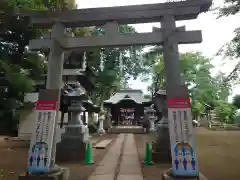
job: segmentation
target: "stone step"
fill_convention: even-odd
[[[134,127],[135,126],[115,126],[117,127],[112,127],[109,132],[112,133],[144,133],[144,128],[138,126]]]
[[[111,140],[103,140],[101,141],[95,145],[94,144],[93,148],[100,149],[104,149],[113,141]]]

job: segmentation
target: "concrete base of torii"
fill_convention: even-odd
[[[174,177],[172,173],[172,169],[170,168],[169,170],[163,173],[162,174],[162,179],[165,180],[207,180],[207,178],[200,173],[199,172],[199,176],[197,177]]]
[[[69,169],[65,167],[58,167],[58,166],[54,168],[49,172],[47,173],[35,173],[29,174],[27,173],[19,175],[19,180],[44,180],[42,179],[47,180],[68,180],[69,178]]]

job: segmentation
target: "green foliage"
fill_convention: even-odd
[[[30,24],[29,18],[17,16],[15,12],[30,10],[34,11],[37,10],[50,10],[46,3],[52,3],[57,8],[71,7],[74,1],[64,1],[65,5],[62,1],[55,0],[53,1],[35,0],[1,0],[0,5],[0,62],[1,88],[0,99],[1,103],[0,108],[0,126],[5,126],[10,129],[16,127],[16,119],[18,110],[23,105],[24,93],[32,91],[34,84],[34,79],[42,75],[46,68],[45,58],[41,55],[37,53],[29,52],[27,48],[29,40],[37,38],[41,36],[43,32],[42,30],[36,29]]]
[[[240,109],[240,95],[235,95],[233,98],[233,105],[239,109]]]
[[[240,27],[238,27],[234,32],[235,36],[233,38],[230,42],[225,44],[219,51],[217,54],[218,55],[223,55],[226,57],[228,57],[228,60],[238,60],[234,68],[225,79],[225,81],[231,81],[238,84],[239,83],[240,63],[239,59],[240,55]],[[238,0],[225,0],[223,6],[218,8],[218,11],[219,17],[227,16],[232,15],[236,15],[239,13],[240,9],[240,1]]]
[[[196,120],[203,113],[205,109],[204,105],[207,104],[217,109],[219,117],[221,117],[221,120],[225,122],[229,122],[233,120],[232,115],[234,111],[234,107],[226,103],[231,89],[231,86],[229,82],[225,80],[224,74],[220,72],[214,77],[211,76],[211,71],[213,67],[211,63],[211,59],[204,56],[199,52],[189,52],[185,53],[180,53],[180,63],[182,71],[182,77],[185,83],[188,87],[191,99],[192,111],[193,116]],[[164,88],[165,80],[165,74],[163,56],[154,54],[154,52],[150,52],[156,59],[156,63],[153,65],[151,74],[153,82],[149,89],[153,95],[159,88]]]
[[[45,7],[49,10],[54,11],[59,10],[63,11],[68,9],[72,9],[76,8],[76,4],[75,0],[41,0]]]
[[[204,111],[204,106],[202,102],[198,101],[195,101],[191,103],[192,113],[193,117],[198,118]]]
[[[196,100],[202,100],[200,101],[212,106],[215,104],[215,100],[226,100],[229,95],[230,86],[227,82],[223,84],[223,74],[219,73],[216,77],[211,77],[211,71],[213,67],[211,63],[211,59],[205,57],[199,52],[189,52],[180,54],[180,59],[182,71],[182,76],[186,85],[189,87],[190,95],[194,102]],[[155,90],[163,87],[165,74],[164,69],[164,65],[163,56],[159,55],[161,56],[157,56],[157,61],[152,68],[152,77],[153,83],[150,89]]]
[[[220,118],[218,119],[222,122],[227,123],[233,123],[234,121],[234,117],[236,110],[235,106],[234,106],[231,104],[224,102],[219,102],[215,109],[216,111],[216,116]]]
[[[101,69],[100,53],[100,49],[93,49],[87,52],[87,60],[88,78],[93,80],[93,82],[96,88],[92,96],[94,102],[101,106],[103,105],[103,101],[107,99],[117,90],[122,87],[128,87],[127,81],[132,77],[136,79],[138,76],[147,72],[149,68],[149,66],[142,57],[142,47],[137,48],[133,46],[130,47],[110,48],[106,48],[102,49],[103,51],[104,62],[103,63],[103,69]],[[104,35],[104,29],[98,28],[92,28],[85,31],[82,35],[86,34],[87,35]],[[119,28],[120,34],[126,33],[130,33],[132,34],[136,33],[135,29],[131,26],[125,25],[121,25]],[[120,53],[122,58],[122,64],[120,61]],[[89,73],[93,71],[95,73]]]
[[[240,9],[240,1],[238,0],[225,0],[224,3],[224,5],[223,6],[218,8],[219,10],[219,17],[225,16],[234,15],[238,13],[239,13]]]
[[[19,104],[23,99],[25,92],[30,92],[34,84],[32,77],[38,75],[35,73],[42,73],[45,67],[42,58],[36,54],[26,54],[26,47],[28,44],[30,39],[35,38],[39,32],[30,25],[28,19],[15,16],[11,16],[11,11],[18,7],[19,8],[29,8],[31,5],[30,1],[3,1],[1,8],[4,9],[5,13],[1,18],[0,31],[1,40],[0,47],[0,71],[2,79],[2,86],[7,89],[1,97],[1,102],[5,102],[7,104],[13,104],[15,98],[15,103]],[[15,108],[7,107],[13,111]],[[8,103],[9,100],[12,103]]]
[[[3,4],[4,6],[8,5],[8,8],[16,11],[21,10],[27,10],[31,11],[38,10],[52,10],[50,11],[61,10],[72,9],[76,8],[76,5],[75,0],[2,0],[2,1],[0,4],[1,5]]]
[[[237,110],[234,117],[234,123],[239,124],[240,124],[240,111],[238,110]]]

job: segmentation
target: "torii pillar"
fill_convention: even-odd
[[[164,37],[163,46],[163,54],[165,70],[166,82],[167,87],[173,87],[177,85],[182,85],[183,83],[181,76],[181,69],[179,56],[178,47],[178,43],[174,37],[172,36],[171,35],[177,31],[175,20],[173,16],[164,16],[162,21],[161,24],[163,32],[163,39]]]
[[[47,80],[46,89],[55,89],[59,90],[59,96],[58,94],[59,100],[59,104],[60,102],[60,92],[62,85],[63,63],[64,65],[64,52],[57,40],[65,36],[65,27],[60,23],[55,23],[52,28],[51,35],[51,39],[50,44],[51,43],[49,56],[48,59],[48,67]],[[58,122],[59,116],[59,112],[57,109],[57,115],[55,121],[55,129],[52,147],[51,162],[51,166],[53,167],[55,166],[56,146],[56,133]]]
[[[173,36],[174,33],[179,32],[186,32],[185,26],[177,27],[176,26],[175,20],[173,16],[163,16],[161,23],[161,29],[154,27],[153,30],[155,32],[162,32],[163,38],[163,53],[165,72],[165,77],[166,81],[167,91],[164,97],[169,97],[170,92],[177,92],[176,88],[181,85],[183,85],[183,81],[181,77],[181,68],[179,56],[178,45],[179,42],[177,41],[176,36]],[[162,111],[163,117],[157,126],[159,129],[158,133],[159,133],[153,146],[153,161],[157,163],[158,162],[166,162],[170,163],[172,162],[170,142],[169,127],[169,122],[167,108],[167,101],[162,99],[162,107],[163,105]]]
[[[46,168],[48,172],[40,174],[38,173],[40,168],[33,167],[34,171],[30,174],[24,175],[19,175],[19,180],[43,179],[55,179],[68,180],[69,172],[68,168],[59,167],[55,164],[56,148],[56,131],[58,123],[59,115],[60,92],[62,84],[62,78],[64,58],[64,52],[57,40],[64,37],[65,33],[65,28],[62,23],[56,23],[52,25],[51,38],[48,42],[50,51],[48,59],[48,67],[47,80],[46,89],[39,92],[39,100],[43,100],[47,102],[53,100],[56,102],[56,114],[55,118],[51,119],[50,118],[50,122],[53,126],[46,127],[45,126],[48,138],[53,136],[52,141],[49,140],[46,142],[48,146],[49,154],[45,152],[48,155],[43,157],[47,159],[47,165],[45,164],[45,170],[42,172],[46,172]],[[44,41],[43,39],[38,41]],[[54,127],[50,129],[50,127]],[[55,99],[52,98],[55,97]],[[31,44],[30,47],[31,49]],[[34,132],[33,135],[34,137]]]
[[[178,43],[174,36],[171,36],[174,32],[178,30],[176,27],[176,21],[174,17],[175,16],[168,16],[167,15],[162,18],[161,24],[163,31],[163,39],[164,37],[163,46],[163,54],[165,70],[166,86],[167,97],[167,101],[170,99],[176,99],[180,98],[189,99],[188,94],[188,89],[185,85],[181,75],[181,67],[179,54],[178,47]],[[164,180],[173,179],[171,180],[178,179],[178,178],[173,177],[173,173],[171,168],[170,170],[162,174]],[[169,131],[165,131],[165,132],[170,133],[170,127],[174,126],[169,120],[173,118],[174,117],[169,117],[170,116],[172,116],[169,104],[168,105],[168,121],[167,121],[169,129]],[[175,140],[179,138],[175,137],[170,138],[169,134],[166,136],[169,136],[168,140],[171,141],[171,142],[167,143],[167,146],[172,146],[172,143],[176,143],[178,142],[173,142]],[[173,147],[166,147],[166,151],[166,156],[170,154],[172,153],[167,152],[167,151],[172,150],[173,152]],[[173,154],[172,154],[171,159],[172,162],[175,162],[175,158]],[[196,180],[196,179],[200,178],[195,175],[193,175],[192,179]],[[183,124],[183,122],[182,118],[179,119]],[[162,146],[164,145],[162,144],[156,144]],[[170,135],[173,136],[173,134]]]

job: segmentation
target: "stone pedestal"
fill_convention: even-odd
[[[70,139],[65,139],[63,140],[59,143],[57,143],[56,160],[56,162],[74,162],[83,161],[85,156],[86,143],[82,141],[77,138],[76,139],[72,138],[68,138]]]
[[[83,107],[81,105],[80,101],[78,101],[73,104],[72,103],[68,110],[71,112],[71,119],[69,123],[66,127],[65,133],[63,135],[62,133],[61,142],[57,144],[56,159],[56,161],[61,162],[73,162],[80,161],[84,160],[85,154],[86,145],[85,140],[86,142],[86,136],[84,139],[84,133],[86,132],[86,128],[81,119],[80,113],[83,111]]]
[[[26,174],[19,175],[19,180],[68,180],[69,178],[69,169],[67,168],[56,168],[58,169],[53,170],[48,173],[35,173],[31,174],[25,173]]]
[[[155,129],[155,125],[154,124],[155,118],[153,118],[149,119],[150,126],[149,131],[150,132],[155,132],[156,130]]]
[[[168,125],[168,119],[164,117],[163,117],[161,121],[156,125],[157,135],[156,141],[153,143],[152,148],[152,157],[154,162],[157,163],[171,163],[172,161],[171,155],[170,140]]]
[[[85,125],[85,130],[83,138],[83,141],[86,143],[88,143],[90,138],[89,132],[88,125]]]
[[[152,152],[153,161],[156,163],[162,163],[162,162],[166,163],[170,163],[172,162],[171,153],[170,140],[168,122],[168,110],[166,98],[166,91],[164,90],[159,90],[156,94],[155,96],[154,103],[158,112],[161,112],[162,116],[161,121],[160,119],[156,125],[156,140],[153,145]]]
[[[165,180],[207,180],[207,178],[200,173],[199,172],[199,176],[197,177],[174,177],[172,174],[172,169],[170,169],[167,171],[162,173],[162,179]]]

